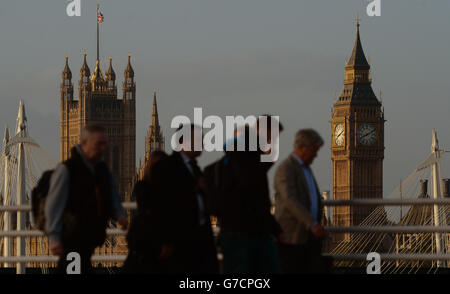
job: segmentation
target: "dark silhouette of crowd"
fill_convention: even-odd
[[[132,217],[127,233],[128,255],[122,269],[122,273],[183,273],[203,274],[326,273],[330,271],[330,261],[321,257],[322,241],[328,237],[328,233],[321,224],[323,211],[318,187],[310,166],[324,142],[317,132],[311,129],[300,129],[295,136],[293,152],[279,164],[275,174],[275,214],[271,212],[272,204],[269,193],[269,180],[267,174],[274,162],[261,162],[261,155],[273,152],[259,147],[251,149],[249,135],[256,128],[256,140],[260,143],[262,131],[259,122],[254,126],[247,125],[235,131],[235,136],[224,144],[224,155],[203,170],[198,166],[197,159],[203,152],[196,147],[203,144],[201,127],[191,124],[180,126],[177,131],[189,127],[191,136],[179,137],[179,149],[169,155],[162,151],[153,151],[145,167],[143,179],[135,183],[131,198],[136,200],[137,208]],[[46,232],[49,236],[52,253],[61,256],[57,272],[64,273],[68,262],[65,258],[70,251],[77,251],[82,257],[81,273],[92,272],[90,258],[95,248],[103,244],[108,220],[117,221],[124,230],[129,226],[125,211],[120,203],[115,182],[102,158],[107,142],[105,130],[98,126],[89,126],[84,129],[81,144],[74,147],[71,159],[59,165],[52,174],[45,206]],[[211,223],[212,217],[217,219],[218,234],[214,234]],[[270,123],[265,131],[267,143],[279,138],[270,138]],[[243,141],[243,149],[238,147]],[[280,132],[283,126],[278,123]],[[270,120],[275,118],[265,115]]]

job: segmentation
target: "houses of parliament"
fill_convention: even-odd
[[[80,78],[78,82],[78,97],[74,98],[74,85],[72,81],[72,74],[69,64],[69,59],[66,55],[65,66],[62,72],[62,80],[60,86],[60,158],[62,162],[70,157],[71,148],[80,141],[81,131],[87,124],[95,124],[103,126],[106,130],[109,140],[109,145],[104,158],[116,180],[119,192],[123,201],[132,201],[132,189],[135,182],[143,177],[145,166],[150,159],[151,152],[157,150],[164,150],[164,138],[159,123],[156,90],[153,91],[153,108],[147,135],[144,162],[136,169],[136,86],[134,70],[131,64],[131,54],[128,55],[128,62],[123,74],[122,95],[118,96],[118,89],[112,60],[109,56],[109,66],[104,74],[101,68],[99,58],[97,58],[94,70],[91,74],[86,58],[87,54],[83,53],[83,62],[80,69]],[[115,237],[109,236],[102,247],[96,249],[96,254],[127,254],[127,249],[126,239],[122,236]],[[113,266],[115,263],[101,263],[105,266]]]
[[[128,63],[124,71],[124,79],[122,83],[122,96],[118,96],[115,71],[114,71],[111,56],[109,60],[109,67],[103,75],[98,58],[92,76],[86,60],[86,52],[84,55],[80,71],[80,79],[78,83],[78,98],[74,97],[74,87],[72,81],[72,75],[67,55],[60,88],[60,158],[62,162],[69,157],[71,148],[80,141],[81,131],[85,125],[93,123],[103,126],[106,130],[109,138],[109,148],[105,155],[105,159],[117,181],[119,192],[125,200],[130,200],[130,194],[132,186],[137,179],[142,177],[143,167],[150,157],[150,153],[155,150],[164,150],[164,138],[159,123],[156,96],[156,91],[153,92],[153,107],[151,121],[146,138],[146,151],[143,165],[136,169],[136,84],[134,78],[134,72],[131,62],[131,55],[128,55]]]

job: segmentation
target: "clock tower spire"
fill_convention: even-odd
[[[382,198],[383,186],[384,131],[384,115],[381,102],[376,96],[371,86],[370,67],[363,50],[360,37],[360,26],[359,19],[357,19],[356,28],[356,35],[350,57],[346,64],[344,85],[340,95],[334,102],[331,117],[331,154],[333,170],[333,199],[341,199]],[[355,207],[342,206],[333,208],[333,224],[340,226],[357,226],[371,213],[373,207]],[[350,241],[353,237],[351,233],[336,235],[335,242],[344,241]]]

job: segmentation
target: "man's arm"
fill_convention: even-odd
[[[286,202],[287,202],[286,206],[289,211],[302,223],[309,229],[314,224],[315,220],[310,214],[308,210],[299,202],[296,195],[297,191],[295,185],[296,180],[293,172],[290,172],[285,164],[281,164],[277,169],[275,175],[275,186],[278,192],[278,196]]]
[[[61,162],[55,169],[51,177],[48,194],[45,203],[45,207],[44,211],[45,215],[45,229],[49,237],[50,243],[60,242],[63,223],[63,216],[69,194],[69,183],[70,179],[69,175],[69,171],[65,165]]]

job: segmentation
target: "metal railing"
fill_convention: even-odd
[[[335,233],[450,233],[450,226],[446,225],[440,226],[429,225],[427,226],[341,226],[328,226],[324,227],[330,232]],[[407,199],[403,200],[397,199],[355,199],[351,200],[323,200],[324,206],[401,206],[418,205],[422,206],[431,205],[450,205],[450,199]],[[430,261],[445,260],[450,260],[450,254],[417,254],[380,254],[382,260],[402,260],[406,261],[417,260],[426,260]],[[59,256],[16,256],[0,257],[0,263],[57,262]],[[0,231],[0,237],[30,237],[45,236],[44,232],[37,230],[32,230],[20,231],[16,230],[14,231]],[[366,260],[367,254],[332,254],[326,253],[322,255],[331,257],[336,260],[350,260],[359,261]],[[126,259],[126,255],[94,255],[91,260],[95,262],[122,262]],[[0,211],[31,211],[31,205],[22,205],[20,206],[0,206]],[[126,235],[127,231],[119,229],[106,229],[107,236],[121,236]],[[123,208],[132,210],[137,208],[136,202],[123,202]]]
[[[59,258],[58,256],[48,255],[42,255],[38,256],[0,256],[0,264],[11,263],[46,263],[57,262]],[[10,231],[0,231],[0,237],[17,237],[21,238],[26,237],[42,237],[47,235],[43,231],[37,230],[26,230],[24,231],[16,230]],[[124,262],[127,256],[125,255],[93,255],[90,261],[97,262]],[[31,205],[14,205],[10,206],[0,206],[0,212],[5,211],[11,212],[24,211],[31,211]],[[116,229],[107,229],[105,233],[109,236],[124,236],[128,233],[126,230]],[[136,202],[123,202],[122,206],[126,209],[134,210],[138,207]]]
[[[398,225],[390,226],[371,226],[361,225],[359,226],[325,226],[325,229],[333,233],[450,233],[450,225],[445,225],[435,226],[437,225],[411,226]],[[438,199],[363,199],[341,200],[323,200],[323,206],[412,206],[410,205],[419,206],[450,205],[450,198],[440,198]],[[443,254],[441,253],[434,254],[412,253],[408,254],[402,253],[395,254],[387,253],[386,254],[380,253],[381,260],[392,261],[439,261],[450,260],[450,253]],[[342,260],[365,261],[368,254],[337,254],[325,253],[322,255],[331,257],[336,260]]]
[[[399,206],[403,205],[407,206],[412,205],[418,206],[431,205],[450,205],[450,198],[430,199],[426,199],[421,199],[363,199],[341,200],[323,200],[323,205],[326,206]]]

